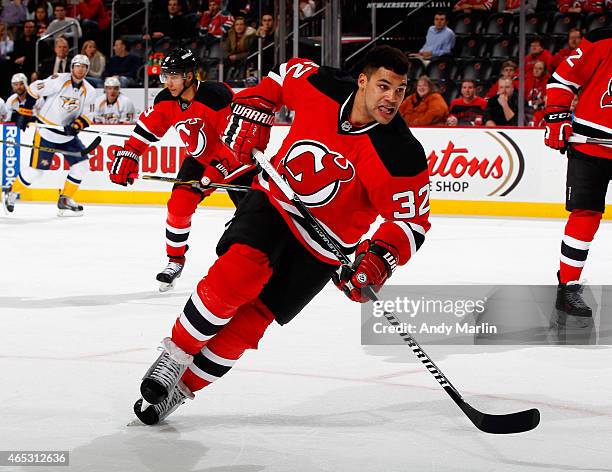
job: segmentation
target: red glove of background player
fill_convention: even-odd
[[[237,159],[244,164],[251,164],[253,160],[251,154],[253,147],[263,151],[269,142],[271,128],[274,122],[274,105],[260,96],[243,97],[237,96],[231,106],[232,111],[228,117],[228,122],[222,140],[236,155]]]
[[[216,189],[208,186],[211,183],[217,183],[221,182],[229,175],[229,171],[227,163],[225,160],[222,161],[214,160],[206,167],[203,176],[201,180],[201,185],[204,187],[203,192],[205,197],[211,195]]]
[[[373,286],[376,293],[390,276],[397,265],[398,255],[395,248],[379,240],[372,242],[368,239],[359,244],[356,253],[356,257],[352,266],[342,266],[339,274],[335,272],[333,280],[337,287],[345,293],[351,300],[363,303],[370,300],[366,294],[362,293],[362,289],[367,286]]]
[[[571,120],[572,115],[568,109],[564,108],[547,107],[544,118],[546,126],[544,142],[547,146],[565,153],[568,145],[568,140],[573,132]]]
[[[111,167],[110,174],[110,180],[114,183],[125,186],[128,184],[132,184],[135,178],[138,178],[139,166],[139,154],[124,148],[123,148],[115,152],[115,158]]]

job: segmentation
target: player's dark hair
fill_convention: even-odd
[[[398,49],[387,45],[381,45],[373,48],[367,53],[362,63],[361,72],[365,74],[368,78],[377,70],[382,67],[392,71],[399,75],[405,75],[408,73],[409,65],[408,59],[404,53]]]

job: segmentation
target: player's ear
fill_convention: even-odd
[[[358,79],[358,85],[360,89],[365,89],[366,85],[367,85],[368,79],[367,75],[364,73],[360,73]]]

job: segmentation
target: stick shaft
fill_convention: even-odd
[[[0,140],[0,143],[5,144],[12,144],[16,145],[20,147],[24,147],[29,148],[34,150],[38,150],[46,152],[58,153],[67,156],[83,157],[83,154],[76,152],[65,151],[58,149],[47,147],[41,146],[37,146],[21,143],[10,141]]]
[[[247,186],[238,185],[230,184],[216,183],[212,182],[206,186],[202,186],[200,181],[196,180],[181,180],[176,178],[160,176],[150,175],[144,175],[140,177],[144,180],[149,180],[166,182],[175,184],[179,184],[190,185],[196,188],[204,189],[208,187],[228,190],[233,191],[247,192],[251,190],[251,188]]]
[[[583,144],[597,144],[608,145],[612,146],[612,139],[599,138],[595,138],[583,136],[571,136],[568,141],[572,143]]]
[[[128,138],[131,136],[122,134],[99,130],[94,130],[85,128],[78,131],[81,132],[90,133],[94,133],[99,135],[103,135],[124,138]],[[63,126],[50,125],[39,123],[35,123],[36,127],[46,129],[54,130],[59,131],[63,131]]]

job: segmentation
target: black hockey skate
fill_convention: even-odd
[[[64,195],[60,195],[57,203],[58,211],[58,216],[83,216],[83,206],[76,203],[73,199],[69,197]]]
[[[162,342],[163,349],[162,353],[149,369],[143,377],[140,389],[143,399],[150,404],[156,405],[161,403],[168,398],[169,394],[176,386],[186,369],[193,361],[193,356],[186,353],[181,349],[169,338],[165,338]]]
[[[556,304],[555,305],[557,309],[570,316],[587,317],[592,317],[592,310],[585,302],[582,296],[583,286],[577,282],[570,282],[567,284],[562,284],[560,281],[557,290]],[[559,278],[559,271],[556,276]]]
[[[8,214],[13,212],[16,200],[17,200],[18,194],[14,192],[6,191],[8,192],[3,193],[2,196],[2,204],[5,212]]]
[[[181,259],[170,259],[166,267],[161,272],[157,274],[156,278],[160,283],[159,292],[165,292],[174,287],[176,279],[180,277],[184,266],[185,259],[183,258]]]
[[[138,399],[133,407],[135,415],[146,425],[155,425],[162,421],[174,411],[188,399],[193,399],[194,395],[183,382],[179,382],[168,397],[164,401],[159,404],[153,405],[143,405],[143,398]]]

